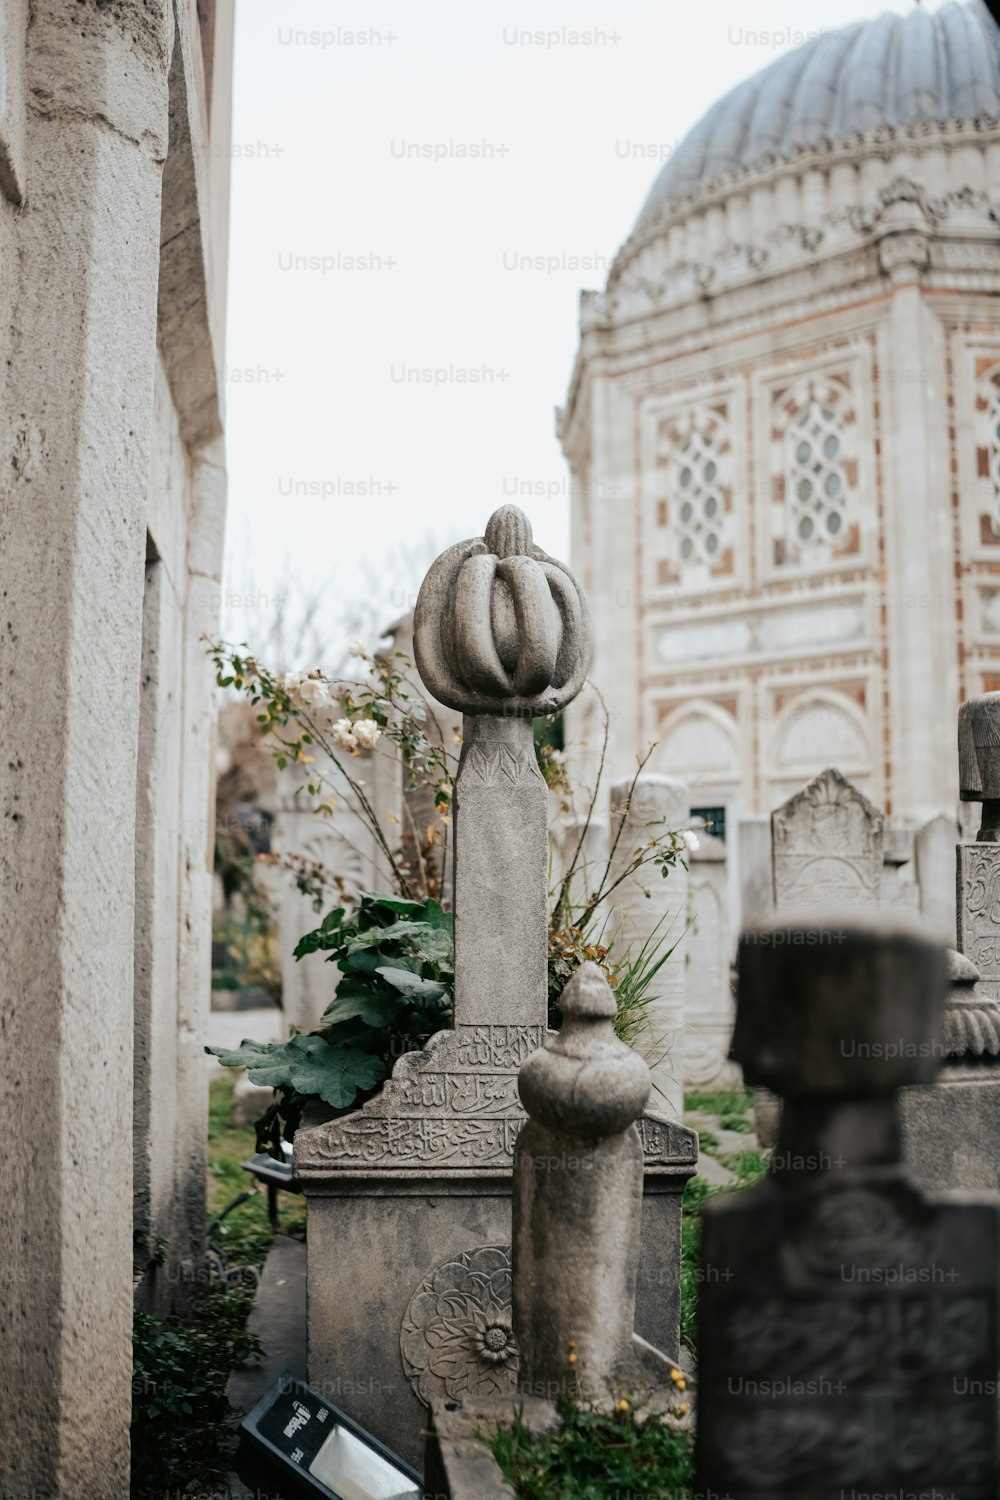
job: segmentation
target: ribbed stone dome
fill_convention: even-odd
[[[790,158],[800,150],[837,143],[885,126],[900,128],[923,122],[1000,115],[1000,33],[981,0],[951,1],[932,13],[917,5],[906,15],[887,14],[818,36],[761,70],[720,99],[691,131],[657,177],[636,226],[643,228],[667,203],[692,192],[721,175]]]

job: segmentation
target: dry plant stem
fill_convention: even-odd
[[[585,909],[578,925],[585,928],[597,907],[603,901],[626,879],[646,862],[639,854],[609,886],[604,886],[611,871],[619,843],[623,833],[637,782],[655,747],[652,744],[639,760],[637,769],[631,781],[625,803],[601,878],[596,892]]]
[[[402,805],[410,826],[422,888],[425,893],[428,889],[426,863],[422,854],[420,837],[412,811],[404,797]]]

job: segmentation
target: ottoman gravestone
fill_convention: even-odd
[[[883,856],[883,815],[838,770],[827,768],[772,813],[774,904],[776,910],[809,906],[820,908],[858,906],[876,909],[880,902]]]
[[[785,1099],[781,1129],[769,1176],[755,1188],[705,1206],[703,1221],[696,1489],[746,1500],[840,1500],[855,1493],[924,1494],[963,1500],[994,1500],[999,1482],[997,1380],[1000,1369],[1000,1199],[981,1195],[932,1197],[902,1164],[895,1096],[902,1085],[931,1082],[937,1070],[947,977],[946,952],[908,927],[882,927],[856,911],[824,921],[778,919],[741,937],[734,1051],[749,1082],[765,1084]]]
[[[957,949],[951,956],[951,983],[942,1042],[943,1067],[939,1080],[932,1086],[904,1090],[901,1101],[906,1158],[935,1188],[1000,1189],[1000,901],[1000,693],[991,693],[965,702],[959,710],[958,739],[961,799],[983,803],[982,825],[976,839],[959,842],[955,851]]]
[[[455,545],[432,565],[417,599],[414,641],[418,670],[432,697],[464,714],[464,741],[455,790],[454,866],[455,966],[454,1028],[399,1059],[384,1090],[360,1109],[335,1120],[311,1120],[296,1134],[294,1167],[309,1200],[309,1381],[405,1458],[420,1465],[430,1401],[513,1393],[519,1365],[510,1307],[511,1177],[514,1145],[524,1117],[517,1092],[517,1069],[547,1036],[547,789],[535,759],[532,720],[570,703],[586,677],[591,651],[588,605],[573,574],[534,545],[526,516],[507,505],[492,515],[484,536]],[[674,1354],[679,1324],[680,1194],[697,1161],[694,1133],[650,1112],[641,1121],[647,1199],[637,1307],[637,1331]]]

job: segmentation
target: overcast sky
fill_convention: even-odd
[[[596,8],[576,0],[428,0],[237,0],[227,365],[230,494],[224,617],[228,633],[251,642],[264,640],[276,597],[293,610],[304,589],[328,579],[331,621],[351,599],[387,622],[405,611],[433,549],[480,531],[493,508],[522,493],[540,545],[565,558],[568,541],[567,473],[554,433],[554,409],[564,398],[576,346],[578,289],[600,286],[661,165],[704,111],[729,88],[812,34],[889,8],[905,13],[913,0],[826,0],[821,6],[796,0],[639,0]]]

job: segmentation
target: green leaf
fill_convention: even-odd
[[[322,1037],[312,1036],[292,1039],[307,1044],[301,1051],[308,1053],[293,1069],[294,1086],[302,1094],[315,1094],[335,1108],[343,1108],[352,1104],[359,1092],[372,1089],[386,1077],[386,1069],[380,1058],[355,1048],[331,1047]]]
[[[363,893],[362,898],[362,907],[370,909],[378,906],[398,915],[423,915],[426,903],[370,893]]]
[[[385,980],[403,995],[410,999],[427,1000],[440,999],[447,991],[447,986],[439,981],[426,979],[398,967],[382,966],[377,971]]]
[[[400,1003],[398,996],[391,993],[379,993],[357,982],[342,982],[323,1016],[324,1021],[338,1022],[360,1017],[367,1025],[386,1029],[390,1026],[399,1009]]]
[[[284,1044],[262,1043],[244,1039],[237,1050],[216,1046],[205,1047],[206,1052],[217,1057],[223,1066],[235,1068],[252,1068],[266,1066],[273,1062],[276,1049],[280,1051]]]

